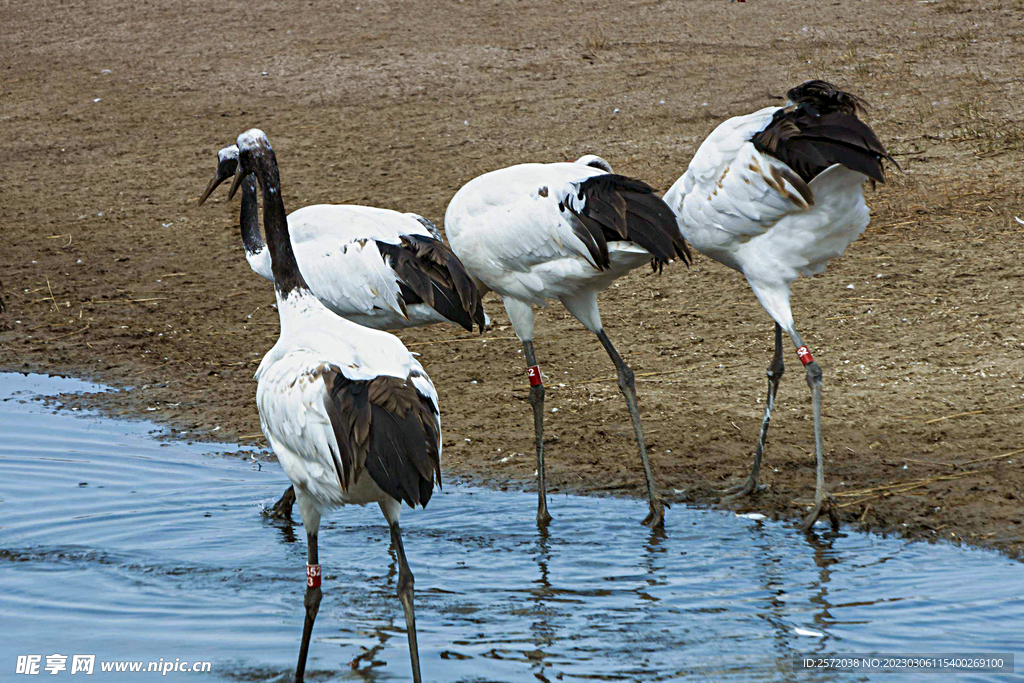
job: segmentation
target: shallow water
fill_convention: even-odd
[[[403,515],[405,545],[415,578],[419,642],[425,681],[661,681],[920,680],[926,673],[811,673],[795,668],[798,657],[858,653],[1024,652],[1024,566],[992,552],[903,541],[849,532],[816,541],[783,524],[676,506],[669,512],[664,534],[639,526],[647,508],[642,501],[556,496],[548,502],[555,520],[545,537],[534,526],[536,496],[477,489],[449,482],[425,510]],[[97,389],[76,380],[0,374],[0,680],[13,679],[18,654],[73,654],[97,654],[96,672],[88,680],[289,680],[301,634],[305,552],[304,532],[263,520],[259,506],[273,502],[288,482],[276,463],[259,467],[224,447],[158,441],[153,426],[60,412],[28,399],[33,395]],[[325,518],[319,539],[325,591],[310,652],[309,680],[410,681],[404,621],[395,593],[396,569],[380,510],[370,507],[342,509]],[[98,661],[211,660],[212,674],[100,673]],[[1009,680],[1008,674],[937,674],[925,680]]]

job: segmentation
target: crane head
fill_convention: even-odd
[[[238,159],[237,167],[232,184],[229,190],[229,198],[233,197],[241,183],[243,178],[248,174],[255,174],[261,185],[269,180],[272,186],[277,186],[277,164],[275,154],[263,130],[252,128],[239,135],[237,139]]]
[[[234,176],[238,165],[238,147],[235,145],[231,145],[218,151],[218,164],[217,169],[198,201],[199,207],[203,204],[216,187],[226,180]]]
[[[612,173],[612,168],[609,162],[599,156],[592,154],[589,154],[582,156],[573,163],[575,163],[593,167]]]

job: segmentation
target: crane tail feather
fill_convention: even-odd
[[[657,269],[676,257],[689,264],[691,257],[688,247],[679,230],[675,214],[650,186],[639,180],[615,174],[605,174],[591,177],[579,183],[577,195],[583,205],[577,210],[570,198],[563,204],[587,231],[587,235],[576,234],[590,247],[589,237],[598,247],[607,268],[607,242],[630,241],[649,251]]]
[[[806,184],[823,171],[834,164],[841,164],[878,182],[885,182],[884,159],[899,167],[869,125],[858,117],[865,112],[866,104],[861,98],[837,89],[825,81],[809,81],[789,91],[790,105],[778,110],[767,127],[753,136],[751,140],[756,150],[780,160],[792,169]],[[803,195],[802,188],[792,183]]]

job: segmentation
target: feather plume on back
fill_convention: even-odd
[[[674,258],[681,258],[685,264],[690,262],[690,253],[684,240],[676,228],[674,214],[646,183],[632,178],[609,173],[592,177],[580,182],[575,196],[569,196],[559,205],[574,218],[575,222],[570,221],[576,234],[587,247],[599,268],[609,268],[608,242],[622,240],[636,243],[651,253],[653,265],[658,269]]]
[[[886,182],[882,160],[888,160],[898,167],[870,127],[859,118],[865,111],[866,103],[861,98],[837,89],[826,81],[809,81],[788,91],[790,103],[776,112],[768,126],[753,136],[751,142],[759,152],[770,155],[786,164],[807,183],[830,166],[837,163],[879,182]]]

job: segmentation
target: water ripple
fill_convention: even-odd
[[[673,507],[664,533],[639,526],[647,508],[641,501],[555,496],[548,502],[556,519],[547,533],[537,533],[534,495],[473,489],[453,482],[433,499],[428,510],[403,516],[406,549],[416,578],[416,603],[424,678],[431,681],[730,681],[851,680],[850,675],[794,671],[796,657],[875,652],[1024,651],[1021,565],[991,552],[917,543],[848,532],[825,538],[808,537],[785,525],[713,511]],[[0,598],[1,662],[12,662],[18,653],[92,653],[104,658],[212,660],[214,678],[239,681],[289,681],[301,631],[305,556],[304,533],[263,519],[259,508],[277,497],[287,483],[277,466],[255,470],[242,459],[214,456],[208,446],[157,442],[151,425],[56,413],[22,395],[0,403]],[[376,508],[348,508],[326,518],[319,538],[325,593],[311,647],[309,681],[409,680],[403,615],[395,597],[397,572],[386,529]],[[0,374],[0,394],[91,390],[84,383]],[[854,680],[917,680],[914,674],[858,674]]]

